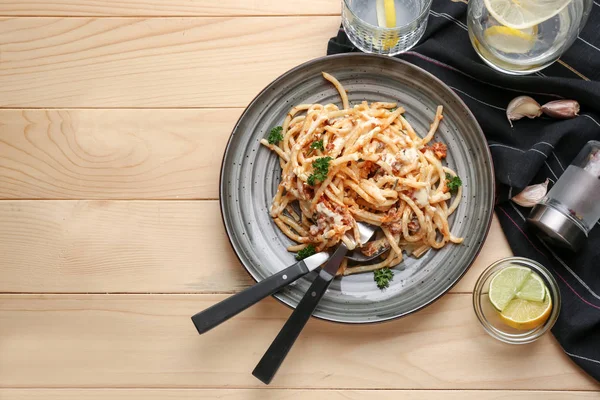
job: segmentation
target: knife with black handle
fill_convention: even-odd
[[[329,259],[329,253],[325,252],[320,252],[304,259],[279,272],[232,296],[193,316],[192,320],[200,335],[222,323],[266,297],[273,294],[285,286],[305,275],[311,271],[317,268]]]

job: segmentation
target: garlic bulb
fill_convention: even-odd
[[[538,117],[542,114],[542,109],[538,102],[532,98],[528,96],[520,96],[513,99],[509,104],[507,108],[506,113],[508,119],[511,126],[513,126],[512,121],[527,117],[532,119]]]
[[[546,196],[548,186],[549,178],[543,183],[539,184],[531,185],[527,187],[521,192],[517,195],[511,198],[514,202],[523,207],[533,207],[542,200]]]

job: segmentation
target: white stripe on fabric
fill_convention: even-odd
[[[585,40],[579,36],[578,35],[578,39],[579,39],[583,42],[587,44],[589,46],[593,48],[598,51],[600,51],[600,48],[597,47]]]
[[[585,114],[581,114],[581,116],[586,117],[590,119],[600,127],[600,123],[599,123],[593,118],[589,115]]]
[[[565,351],[566,354],[572,357],[585,360],[591,362],[600,364],[600,361],[598,360],[593,359],[577,355],[573,354],[569,352]]]
[[[488,147],[502,147],[514,150],[521,152],[525,152],[523,150],[510,146],[502,144],[496,143],[494,144],[489,144]]]
[[[524,221],[527,219],[524,216],[518,209],[511,200],[510,203],[510,204],[512,207],[523,220]]]
[[[503,111],[505,111],[505,109],[494,105],[490,104],[478,99],[467,93],[463,91],[452,86],[448,86],[452,89],[458,92],[463,94],[468,97],[482,104],[489,106],[489,107]]]
[[[533,151],[534,151],[541,154],[546,157],[548,156],[543,152],[534,148],[532,148],[528,150]]]
[[[503,147],[524,153],[525,153],[525,151],[511,146],[495,143],[497,144],[491,144],[487,146],[490,147]],[[545,164],[556,180],[558,180],[558,177],[547,162],[548,161],[544,161]],[[536,149],[532,149],[527,150],[530,151],[535,151],[547,157],[548,156],[544,153]],[[542,143],[540,142],[539,142],[535,144]]]
[[[469,30],[465,24],[446,13],[439,13],[433,10],[430,10],[430,13],[436,17],[443,17],[453,22],[460,27],[465,30]]]
[[[549,143],[544,141],[541,141],[535,144],[544,144],[549,146],[554,149],[554,146],[553,145]]]
[[[545,164],[552,174],[557,181],[558,181],[558,176],[557,176],[549,165],[547,161],[544,161]]]
[[[562,171],[566,171],[565,170],[562,164],[554,152],[552,154],[556,160],[562,170]]]
[[[439,13],[439,14],[447,17],[454,21],[459,25],[463,27],[464,27],[465,30],[468,30],[468,28],[466,24],[465,24],[461,21],[456,19],[452,16],[446,13]]]

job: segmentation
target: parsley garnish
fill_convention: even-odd
[[[397,107],[395,107],[388,110],[391,112],[393,112],[397,110]]]
[[[319,149],[323,151],[324,151],[324,149],[323,140],[316,140],[318,141],[314,141],[310,146],[311,149]]]
[[[380,268],[382,269],[375,270],[374,273],[374,280],[379,288],[382,289],[389,287],[389,282],[393,280],[393,276],[394,274],[392,270],[388,268]]]
[[[333,159],[330,157],[322,157],[316,159],[312,164],[314,172],[307,178],[307,183],[312,186],[318,181],[322,181],[326,180],[329,169],[329,162]]]
[[[319,141],[315,141],[310,145],[310,149],[307,155],[308,156],[310,156],[313,152],[315,149],[319,149],[323,151],[324,151],[324,149],[323,140],[317,140]]]
[[[462,183],[461,179],[457,176],[453,176],[448,173],[446,173],[446,184],[451,193],[455,193],[462,184]]]
[[[299,251],[298,252],[295,259],[299,261],[312,255],[316,253],[314,246],[310,243],[308,246],[304,248]]]
[[[277,127],[272,128],[269,134],[268,139],[269,144],[276,144],[283,140],[282,128],[281,126],[277,126]]]

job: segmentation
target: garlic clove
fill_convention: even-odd
[[[542,114],[542,109],[538,102],[532,98],[528,96],[520,96],[513,99],[509,104],[506,111],[506,114],[510,124],[513,126],[512,121],[527,117],[532,119],[538,117]]]
[[[517,195],[511,198],[514,202],[523,207],[533,207],[542,200],[546,196],[548,186],[549,178],[543,183],[539,184],[531,185],[527,187],[521,192]]]
[[[557,100],[546,103],[542,107],[542,112],[548,116],[559,119],[568,119],[573,118],[577,116],[580,110],[580,106],[578,102],[574,100]]]

